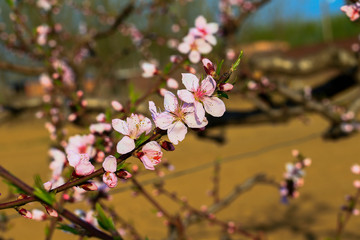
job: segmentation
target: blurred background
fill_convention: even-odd
[[[35,118],[35,114],[43,109],[46,92],[39,82],[39,76],[49,68],[49,61],[55,54],[69,65],[75,76],[75,87],[68,89],[70,93],[83,88],[89,111],[85,121],[66,122],[67,136],[89,132],[85,124],[94,121],[95,114],[109,109],[111,100],[117,100],[124,104],[131,100],[128,94],[142,95],[156,80],[142,77],[141,62],[154,62],[161,69],[166,68],[170,55],[180,54],[176,47],[200,14],[210,22],[219,22],[220,30],[216,35],[218,42],[211,53],[205,56],[215,63],[225,59],[223,69],[229,68],[242,49],[244,56],[237,72],[233,73],[232,80],[237,82],[228,99],[224,99],[228,112],[220,119],[209,118],[209,128],[204,132],[192,132],[176,147],[176,151],[165,153],[165,157],[174,165],[175,171],[165,171],[166,187],[180,196],[185,196],[194,207],[210,206],[214,163],[220,162],[219,196],[226,196],[235,186],[258,174],[264,174],[273,180],[282,181],[286,163],[293,161],[292,150],[297,149],[305,156],[312,159],[312,165],[306,170],[305,181],[298,197],[283,205],[278,189],[265,184],[258,184],[243,194],[230,206],[216,216],[227,221],[234,221],[250,231],[262,231],[267,239],[327,239],[335,236],[338,215],[347,195],[356,192],[352,182],[357,178],[349,171],[352,165],[359,162],[358,110],[359,106],[359,23],[351,21],[340,9],[347,2],[340,0],[285,0],[251,1],[255,7],[248,11],[233,6],[227,22],[219,6],[223,1],[161,1],[57,1],[55,10],[47,12],[37,6],[37,1],[15,1],[21,15],[4,0],[0,4],[0,164],[28,183],[32,182],[34,174],[40,174],[43,180],[50,178],[48,148],[54,144],[43,124],[48,120]],[[122,217],[134,225],[148,239],[166,239],[167,230],[163,219],[156,216],[156,210],[141,196],[134,194],[130,183],[124,182],[111,191],[111,204]],[[12,209],[0,212],[11,222],[0,221],[0,239],[44,239],[47,222],[36,222],[21,217]],[[190,239],[219,239],[219,229],[202,222],[188,230]],[[53,30],[48,38],[55,41],[54,46],[36,44],[36,27],[49,22]],[[355,215],[348,224],[342,239],[360,239],[359,220]],[[107,37],[100,34],[111,28],[118,17],[132,3],[135,10]],[[138,179],[148,182],[146,189],[153,191],[152,184],[160,177],[155,174],[146,174]],[[179,206],[160,195],[158,200],[174,213]],[[53,239],[78,239],[67,233],[56,231]],[[198,76],[205,74],[201,64],[188,63],[187,67],[195,68]],[[0,203],[6,200],[7,186],[0,182]],[[172,71],[172,77],[181,84],[181,73],[184,69]],[[146,102],[138,107],[138,111],[148,115]],[[86,208],[86,203],[75,203],[69,209]],[[343,117],[351,111],[355,116],[347,120]],[[73,111],[63,107],[65,118]],[[154,96],[154,100],[161,106],[161,96]],[[137,159],[133,158],[128,161],[141,167]],[[88,36],[101,36],[88,42]],[[274,88],[263,83],[267,81],[274,83]],[[24,45],[18,31],[23,32]],[[62,27],[56,33],[56,24]]]

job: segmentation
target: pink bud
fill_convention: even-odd
[[[215,71],[213,63],[208,59],[207,58],[203,58],[202,60],[203,66],[205,70],[205,72],[209,75],[213,76],[215,75]]]
[[[79,98],[83,97],[84,93],[82,90],[78,90],[76,93]]]
[[[106,117],[104,113],[101,113],[96,116],[96,120],[99,122],[105,122],[106,121]]]
[[[292,156],[294,157],[298,157],[300,153],[297,149],[293,149],[292,152]]]
[[[29,211],[23,208],[19,209],[16,208],[16,209],[20,215],[21,215],[26,218],[31,219],[32,219],[32,213]]]
[[[68,121],[72,122],[76,120],[77,116],[75,113],[71,113],[68,117]]]
[[[132,177],[132,175],[127,171],[122,169],[117,172],[116,173],[117,176],[122,179],[127,179]]]
[[[167,87],[173,89],[178,89],[178,85],[179,86],[177,81],[175,79],[171,78],[167,79]]]
[[[123,109],[123,107],[121,103],[117,101],[115,101],[115,100],[111,102],[111,104],[114,110],[118,111],[122,111]]]
[[[81,188],[87,191],[96,191],[98,188],[96,184],[91,182],[87,183],[86,183],[82,185],[80,185]]]
[[[222,83],[222,85],[221,83],[219,87],[220,89],[220,90],[225,92],[230,91],[233,89],[233,85],[229,83]]]
[[[309,167],[311,165],[312,161],[310,158],[306,158],[303,160],[303,164],[307,167]]]
[[[165,93],[169,90],[167,90],[164,88],[160,88],[159,90],[159,94],[164,97]]]
[[[58,217],[58,215],[57,211],[56,211],[47,205],[43,204],[43,205],[45,208],[48,214],[53,217]]]
[[[46,191],[50,191],[52,186],[52,182],[48,181],[49,182],[45,182],[43,185]]]
[[[164,141],[166,140],[162,141],[161,140],[160,144],[163,149],[167,151],[174,151],[175,149],[174,145],[170,142],[168,141]]]

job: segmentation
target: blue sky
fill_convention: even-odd
[[[340,7],[344,4],[344,0],[273,0],[265,6],[256,13],[256,16],[252,17],[258,21],[268,22],[269,19],[284,20],[296,19],[309,20],[320,19],[322,15],[324,9],[331,14],[341,14]]]

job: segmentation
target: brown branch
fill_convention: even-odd
[[[24,66],[13,64],[8,62],[0,61],[0,69],[4,69],[3,70],[15,72],[26,75],[38,75],[45,72],[46,70],[45,68],[41,67],[36,67]]]
[[[112,237],[103,232],[102,232],[90,224],[84,221],[69,211],[63,208],[59,208],[57,203],[55,203],[50,206],[52,208],[65,218],[87,230],[88,233],[92,236],[93,236],[97,237],[101,239],[109,240],[113,239]],[[0,165],[0,176],[7,180],[22,190],[27,194],[29,195],[33,195],[34,189],[13,175]],[[49,204],[45,202],[39,198],[35,197],[36,200],[43,203],[48,205]]]

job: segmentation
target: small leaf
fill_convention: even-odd
[[[220,91],[217,91],[218,97],[223,98],[229,99],[228,95],[224,92]]]
[[[96,217],[98,222],[100,226],[101,227],[105,230],[110,231],[116,231],[115,226],[111,217],[107,217],[104,211],[99,203],[97,203],[96,206],[97,215]]]
[[[134,84],[130,83],[132,84],[129,84],[129,95],[131,103],[135,103],[139,97],[140,96],[135,90]]]
[[[143,143],[148,139],[149,139],[150,136],[146,136],[146,133],[145,132],[141,134],[139,138],[135,141],[135,147],[137,147],[141,145]]]
[[[241,51],[239,56],[234,64],[232,65],[231,70],[234,71],[235,71],[238,66],[240,63],[241,59],[243,55],[243,51]]]
[[[55,193],[50,193],[46,191],[43,185],[43,183],[39,175],[35,175],[34,179],[35,183],[34,190],[33,194],[44,202],[51,206],[55,201]]]
[[[220,75],[221,69],[224,62],[224,60],[223,58],[219,64],[217,64],[216,73],[218,75]]]
[[[168,74],[171,69],[173,65],[173,63],[171,62],[167,64],[164,68],[163,72],[165,75]]]
[[[6,0],[6,3],[11,7],[15,6],[14,5],[14,1],[12,0]]]
[[[63,231],[71,233],[76,235],[80,235],[80,232],[75,228],[69,225],[63,224],[58,224],[60,225],[56,228],[62,230],[63,230]]]

